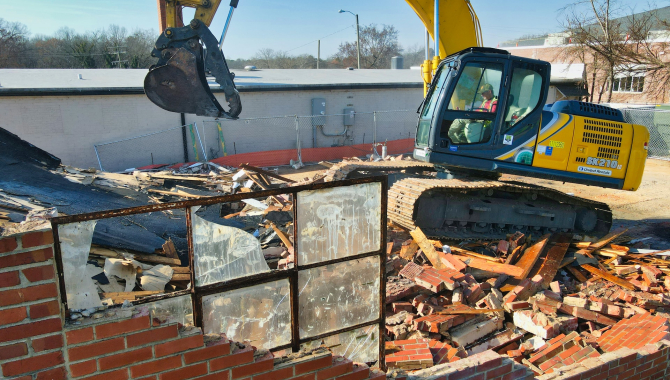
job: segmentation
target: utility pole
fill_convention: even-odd
[[[318,40],[317,49],[317,67],[315,68],[319,69],[320,55],[320,40]]]
[[[121,51],[121,49],[125,49],[127,47],[123,46],[119,46],[117,45],[109,48],[110,52],[110,54],[115,54],[117,55],[117,59],[116,61],[112,61],[112,64],[116,64],[118,69],[119,68],[123,68],[121,66],[122,63],[128,63],[128,60],[121,60],[121,54],[126,54],[126,51]]]
[[[358,14],[355,15],[356,19],[357,37],[357,53],[358,69],[360,69],[361,68],[360,63],[360,43],[359,24],[359,19]]]

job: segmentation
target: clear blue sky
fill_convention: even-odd
[[[224,46],[224,52],[228,58],[248,58],[264,47],[288,52],[293,55],[307,53],[316,55],[317,47],[316,39],[321,39],[321,56],[326,57],[336,52],[339,44],[345,41],[355,41],[355,18],[349,13],[338,14],[338,10],[342,8],[359,14],[361,24],[387,24],[395,26],[399,32],[399,40],[402,46],[424,45],[425,30],[419,19],[404,0],[240,0]],[[156,0],[46,0],[18,1],[0,0],[0,17],[8,21],[17,21],[27,25],[32,34],[51,34],[65,25],[79,32],[93,31],[114,24],[125,27],[130,31],[137,28],[158,30]],[[481,21],[485,45],[494,47],[500,42],[527,34],[560,31],[560,23],[565,17],[558,9],[577,0],[470,0]],[[219,36],[225,22],[229,2],[224,0],[211,27],[214,35]],[[638,12],[648,9],[648,0],[625,0],[620,3]],[[656,5],[660,7],[670,5],[669,0],[657,0]],[[185,19],[190,19],[192,14],[185,14]]]

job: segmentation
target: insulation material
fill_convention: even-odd
[[[239,229],[210,222],[196,215],[197,207],[191,209],[192,217],[195,281],[197,287],[246,276],[270,271],[261,250],[260,244],[254,236],[244,231]]]
[[[143,271],[140,280],[141,286],[143,290],[152,291],[164,291],[166,285],[171,279],[173,274],[173,270],[170,266],[166,265],[156,265],[150,269]]]
[[[297,217],[300,254],[299,262],[303,265],[376,251],[381,248],[381,231],[380,227],[381,209],[381,183],[367,183],[362,184],[310,191],[299,192],[297,196],[298,213]]]
[[[291,335],[289,283],[288,279],[285,279],[231,291],[202,297],[203,317],[203,328],[205,334],[225,334],[228,339],[240,342],[249,341],[255,347],[268,349],[290,343]]]
[[[364,259],[354,260],[301,271],[299,272],[300,306],[299,314],[300,334],[301,338],[313,336],[371,321],[379,318],[380,302],[379,295],[380,281],[379,276],[380,270],[379,257],[369,257]]]
[[[369,363],[377,361],[379,357],[379,325],[372,325],[340,334],[329,336],[321,340],[312,341],[301,345],[301,350],[312,350],[318,348],[323,340],[324,345],[331,348],[333,355],[342,356],[355,362],[365,363]]]
[[[104,273],[109,280],[111,285],[117,281],[111,276],[114,276],[125,281],[125,285],[124,292],[132,292],[135,286],[137,273],[137,268],[141,267],[140,263],[134,260],[122,259],[116,259],[108,258],[105,260]]]
[[[72,310],[88,309],[102,306],[97,287],[93,281],[88,275],[87,264],[88,257],[92,241],[93,234],[97,221],[93,220],[57,226],[58,230],[61,249],[65,287],[67,295],[68,308]]]

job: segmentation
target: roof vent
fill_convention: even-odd
[[[347,67],[347,70],[354,70],[354,67]]]
[[[78,79],[81,79],[79,80],[83,79],[82,76],[82,74],[78,74]]]

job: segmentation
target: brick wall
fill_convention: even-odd
[[[284,358],[278,363],[270,353],[257,352],[250,346],[231,342],[220,336],[203,335],[199,329],[151,318],[147,307],[142,305],[126,309],[121,308],[98,320],[91,319],[77,325],[64,326],[53,255],[51,230],[43,230],[0,238],[0,378],[27,380],[88,379],[134,379],[173,380],[180,379],[261,380],[324,380],[328,379],[347,380],[382,379],[386,374],[335,356],[326,351],[315,352],[305,356]]]

